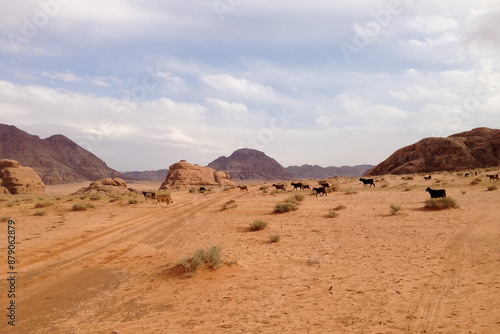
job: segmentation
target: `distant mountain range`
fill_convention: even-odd
[[[439,171],[455,171],[480,168],[495,167],[500,166],[500,130],[482,127],[468,131],[452,135],[445,138],[439,137],[432,137],[423,139],[414,144],[402,148],[393,153],[390,157],[378,165],[368,173],[371,175],[425,173],[429,173]]]
[[[0,124],[0,158],[16,160],[22,164],[20,165],[32,167],[45,184],[54,184],[67,183],[85,180],[94,180],[105,177],[123,177],[120,173],[108,167],[106,163],[93,154],[78,145],[63,135],[54,135],[45,139],[41,139],[37,136],[31,135],[11,125]]]
[[[316,179],[324,179],[336,176],[354,177],[358,177],[363,175],[374,167],[374,165],[364,164],[365,165],[345,166],[337,167],[333,166],[327,167],[323,167],[316,165],[306,165],[299,166],[293,166],[287,167],[287,170],[291,172],[295,177],[297,179],[305,179],[309,178]]]

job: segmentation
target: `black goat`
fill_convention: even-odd
[[[310,187],[311,186],[307,185],[302,184],[301,187],[302,190],[310,189]]]
[[[277,190],[282,189],[280,190],[285,190],[286,192],[285,185],[279,184],[274,184],[271,186],[274,186]]]
[[[297,183],[292,182],[291,185],[295,188],[292,190],[296,190],[298,187],[301,191],[302,189],[302,183],[299,182]]]
[[[327,188],[331,187],[328,185],[330,184],[324,181],[318,181],[319,184],[323,187]]]
[[[150,198],[154,201],[156,198],[156,193],[151,191],[142,191],[143,196],[144,195],[146,203],[147,201],[148,203],[148,199]]]
[[[244,186],[238,185],[238,186],[240,190],[240,192],[243,191],[248,191],[248,188],[245,184]]]
[[[374,180],[372,179],[368,179],[360,178],[359,181],[363,182],[363,183],[365,187],[368,183],[371,188],[372,184],[375,188]]]
[[[206,188],[204,187],[200,187],[199,190],[199,192],[206,192]]]
[[[314,186],[313,191],[317,192],[316,193],[316,197],[317,197],[319,193],[320,195],[321,196],[325,195],[327,196],[326,188],[324,187],[317,188],[315,187]]]
[[[424,176],[424,179],[427,180],[431,180],[431,175],[427,176]]]
[[[429,187],[425,190],[430,193],[431,198],[437,198],[446,197],[446,193],[444,189],[434,190]]]

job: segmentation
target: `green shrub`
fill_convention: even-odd
[[[449,208],[459,208],[459,206],[455,200],[453,198],[449,197],[444,197],[442,198],[435,198],[426,200],[425,204],[425,208],[436,210],[441,210]]]
[[[95,206],[93,204],[85,202],[81,202],[79,203],[75,203],[72,208],[74,212],[75,211],[84,211],[90,208],[95,208]]]
[[[256,220],[251,224],[250,225],[250,229],[253,231],[263,230],[266,226],[267,228],[268,223],[262,220],[258,220],[260,219]]]
[[[279,234],[273,234],[269,236],[270,240],[272,243],[279,242],[281,237],[280,236]]]
[[[101,199],[102,197],[99,195],[96,194],[92,195],[88,198],[91,200],[96,201]]]
[[[298,208],[295,202],[287,202],[283,203],[277,203],[274,209],[274,213],[283,213],[297,210]]]

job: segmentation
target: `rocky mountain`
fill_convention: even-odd
[[[0,158],[7,159],[12,159],[20,162],[24,166],[28,166],[34,169],[41,178],[45,184],[54,184],[67,183],[84,180],[95,180],[106,177],[123,177],[120,173],[108,167],[106,163],[93,154],[78,145],[63,135],[54,135],[45,139],[32,135],[13,126],[0,124]]]
[[[285,168],[294,175],[296,179],[305,179],[309,178],[316,179],[323,179],[332,177],[337,176],[354,177],[358,177],[363,175],[374,167],[374,165],[370,165],[364,164],[365,165],[347,166],[337,167],[333,166],[327,167],[323,167],[316,165],[306,165],[299,166],[290,166]]]
[[[423,139],[416,143],[405,147],[398,150],[387,159],[371,170],[368,175],[398,174],[415,173],[428,173],[438,171],[453,171],[500,166],[500,130],[482,127],[473,129],[473,130],[452,135],[444,138],[440,137],[432,137]]]
[[[122,172],[122,175],[127,178],[138,180],[154,181],[158,181],[160,182],[164,181],[167,175],[169,170],[167,169],[159,169],[161,170],[139,171]]]
[[[170,166],[169,171],[164,181],[160,187],[160,189],[170,189],[174,187],[208,186],[235,186],[236,184],[230,180],[231,177],[229,172],[225,171],[216,170],[210,167],[204,167],[191,164],[182,159],[181,161]]]
[[[228,157],[222,156],[208,164],[208,167],[218,170],[223,170],[228,171],[233,179],[246,180],[291,180],[295,176],[275,160],[269,157],[262,152],[253,149],[243,148],[235,151]]]

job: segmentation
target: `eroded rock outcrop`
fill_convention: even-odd
[[[18,161],[6,159],[0,159],[0,193],[9,194],[43,194],[45,191],[45,185],[41,179],[32,168],[21,166]]]
[[[91,182],[89,186],[82,188],[75,193],[79,195],[82,194],[92,194],[103,193],[118,194],[127,193],[135,190],[128,188],[126,181],[120,178],[103,178],[96,181]]]
[[[160,189],[167,189],[175,187],[184,188],[182,187],[201,186],[235,186],[234,182],[230,180],[230,174],[226,171],[218,171],[212,168],[195,165],[189,163],[182,159],[181,161],[170,166],[169,171],[164,181],[160,187]]]

